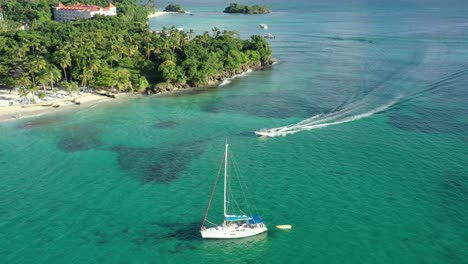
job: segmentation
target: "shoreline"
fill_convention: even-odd
[[[0,106],[0,123],[5,122],[27,118],[35,117],[53,113],[62,113],[68,111],[79,111],[93,106],[98,104],[114,102],[118,102],[125,98],[129,98],[133,94],[129,93],[122,93],[113,98],[95,93],[84,93],[73,95],[44,102],[32,104],[20,104],[4,106]],[[6,90],[0,90],[0,96],[5,93]],[[17,95],[13,94],[10,99],[15,99]],[[16,98],[19,99],[19,96]]]
[[[164,95],[177,94],[195,91],[208,89],[213,88],[217,88],[224,85],[226,81],[232,80],[232,79],[250,72],[255,71],[264,70],[270,68],[279,62],[275,58],[271,58],[266,64],[256,63],[252,63],[243,65],[240,70],[230,70],[219,73],[217,75],[209,77],[207,83],[203,85],[197,86],[191,86],[187,84],[165,84],[155,88],[156,91],[152,95]]]
[[[84,92],[79,94],[69,95],[33,104],[24,104],[4,105],[10,101],[18,101],[20,98],[16,91],[10,91],[7,89],[0,89],[0,118],[0,123],[27,118],[36,117],[47,114],[56,113],[62,113],[66,111],[79,111],[99,104],[115,102],[121,102],[125,99],[129,99],[144,96],[155,96],[178,95],[193,93],[210,89],[214,89],[218,88],[227,82],[246,73],[270,68],[278,62],[273,58],[265,65],[257,64],[244,65],[242,70],[224,72],[210,78],[207,84],[198,86],[178,85],[161,88],[158,92],[150,94],[146,93],[125,93],[113,94],[111,98],[108,93],[92,92]],[[2,99],[4,101],[2,107]]]
[[[157,11],[153,13],[148,15],[148,17],[147,15],[148,19],[150,18],[157,17],[169,14],[176,14],[179,12],[169,12],[161,11]]]

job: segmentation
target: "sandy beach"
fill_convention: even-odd
[[[162,16],[168,14],[175,14],[178,12],[168,12],[162,11],[158,11],[153,13],[149,15],[148,14],[148,18],[157,17]]]
[[[84,109],[99,103],[115,101],[125,97],[130,94],[118,94],[116,99],[94,93],[85,92],[81,93],[68,95],[66,92],[60,92],[53,96],[55,97],[49,96],[44,100],[35,99],[37,103],[25,104],[21,104],[18,102],[20,98],[17,91],[4,90],[0,89],[0,122],[8,121],[23,118],[31,117],[46,114],[67,111],[76,111],[82,109]]]

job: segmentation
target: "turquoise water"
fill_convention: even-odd
[[[180,2],[195,15],[169,15],[151,19],[150,24],[154,30],[173,25],[201,33],[215,27],[238,31],[242,37],[270,32],[277,37],[269,41],[279,62],[272,69],[248,73],[218,88],[182,96],[147,97],[114,104],[103,105],[73,113],[50,115],[0,124],[0,258],[2,263],[162,263],[285,263],[466,263],[468,258],[468,88],[468,6],[460,1],[411,3],[370,4],[365,1],[342,2],[267,1],[274,13],[260,16],[229,15],[218,12],[229,4],[206,0]],[[227,137],[256,205],[270,229],[267,235],[233,241],[202,241],[198,233]],[[209,220],[220,223],[222,193],[218,193]],[[274,137],[258,138],[253,131],[270,128]],[[274,229],[277,224],[291,224],[294,229],[287,231]],[[270,25],[268,30],[259,29],[261,22]]]

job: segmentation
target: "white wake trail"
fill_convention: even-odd
[[[299,127],[306,126],[310,126],[314,124],[317,124],[325,122],[336,119],[351,112],[355,109],[355,107],[349,106],[347,107],[342,109],[336,112],[326,113],[321,113],[301,121],[295,124],[293,124],[281,127],[269,129],[271,131],[280,132],[284,131],[288,131],[290,129],[295,129]]]
[[[360,114],[349,116],[342,116],[351,112],[356,109],[345,109],[334,113],[326,114],[320,114],[304,120],[295,124],[275,128],[267,129],[262,129],[254,132],[258,135],[270,137],[284,136],[297,133],[303,131],[311,130],[345,123],[368,117],[380,112],[384,111],[396,103],[399,99],[398,98],[386,104],[367,112]],[[332,120],[335,121],[328,122]]]

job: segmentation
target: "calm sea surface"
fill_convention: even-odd
[[[219,88],[182,96],[148,97],[111,105],[102,105],[77,112],[39,117],[0,124],[0,263],[366,263],[468,263],[468,4],[464,1],[378,1],[243,1],[268,5],[274,12],[267,15],[231,15],[220,12],[230,3],[217,0],[179,1],[194,15],[178,14],[152,18],[149,25],[155,30],[174,25],[200,34],[215,27],[239,32],[243,39],[255,34],[272,33],[277,38],[268,40],[279,62],[272,69],[252,72],[226,82]],[[247,180],[251,198],[271,229],[267,235],[232,241],[205,241],[198,234],[227,137],[240,169]],[[209,220],[220,223],[222,217],[222,193],[217,193]],[[269,128],[273,137],[258,138],[253,131]],[[274,229],[277,224],[291,224],[294,229],[287,231]],[[270,25],[267,30],[258,27],[262,22]]]

